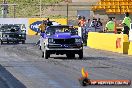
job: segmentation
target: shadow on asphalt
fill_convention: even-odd
[[[27,87],[23,84],[16,78],[8,71],[7,72],[6,68],[4,68],[1,64],[0,66],[0,76],[3,80],[4,78],[5,83],[10,87],[8,88],[25,88]]]
[[[32,44],[30,45],[36,45],[36,43],[26,43],[24,44],[30,44],[28,45]]]
[[[61,57],[50,57],[56,59],[71,60],[111,60],[115,58],[102,57],[85,57],[82,59],[77,58],[79,57],[73,58]]]
[[[18,43],[4,43],[1,45],[18,45]]]
[[[18,45],[23,43],[4,43],[1,45]],[[31,45],[36,45],[36,43],[26,43],[24,44]]]
[[[84,57],[83,60],[111,60],[115,58],[102,57]]]

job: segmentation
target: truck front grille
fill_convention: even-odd
[[[55,44],[74,44],[75,43],[75,39],[73,38],[69,39],[54,39]]]

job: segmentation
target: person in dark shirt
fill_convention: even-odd
[[[125,34],[129,35],[130,26],[131,20],[129,16],[129,13],[127,11],[125,14],[125,17],[122,23],[124,27],[123,34]]]
[[[102,21],[101,23],[100,18],[98,18],[96,25],[96,30],[97,32],[102,31],[103,31],[102,25]]]
[[[47,21],[47,26],[49,26],[54,25],[51,23],[53,22],[49,20],[49,18],[45,21]]]

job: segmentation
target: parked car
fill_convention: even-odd
[[[6,42],[7,43],[11,43],[9,42],[16,43],[22,42],[24,45],[26,38],[26,32],[22,32],[19,26],[10,24],[11,25],[2,25],[0,28],[0,44],[2,44]]]
[[[40,44],[42,52],[42,58],[43,56],[46,60],[47,59],[49,58],[51,54],[55,54],[57,55],[62,54],[60,55],[66,54],[67,58],[75,58],[75,54],[78,54],[80,59],[84,58],[83,57],[83,46],[81,37],[77,35],[77,31],[75,29],[68,27],[70,26],[58,25],[54,26],[56,25],[52,26],[49,26],[48,29],[47,27],[45,33],[41,33]]]

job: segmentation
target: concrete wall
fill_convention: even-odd
[[[26,30],[26,34],[31,35],[35,35],[36,34],[36,30],[38,30],[38,26],[42,23],[42,20],[46,20],[46,18],[0,18],[0,25],[7,24],[16,24],[20,26],[20,27],[24,25]],[[51,19],[49,20],[54,21],[60,24],[65,25],[67,24],[67,19],[62,19],[64,18],[60,19]]]
[[[128,52],[129,45],[128,36],[124,34],[116,34],[108,33],[104,33],[90,32],[88,35],[88,41],[87,39],[88,44],[86,45],[92,48],[104,50],[115,52],[127,54]]]
[[[37,30],[39,30],[39,25],[41,24],[42,20],[46,20],[46,18],[29,18],[28,21],[28,35],[35,35]],[[57,22],[62,25],[66,25],[67,23],[67,19],[51,19],[49,20]]]

